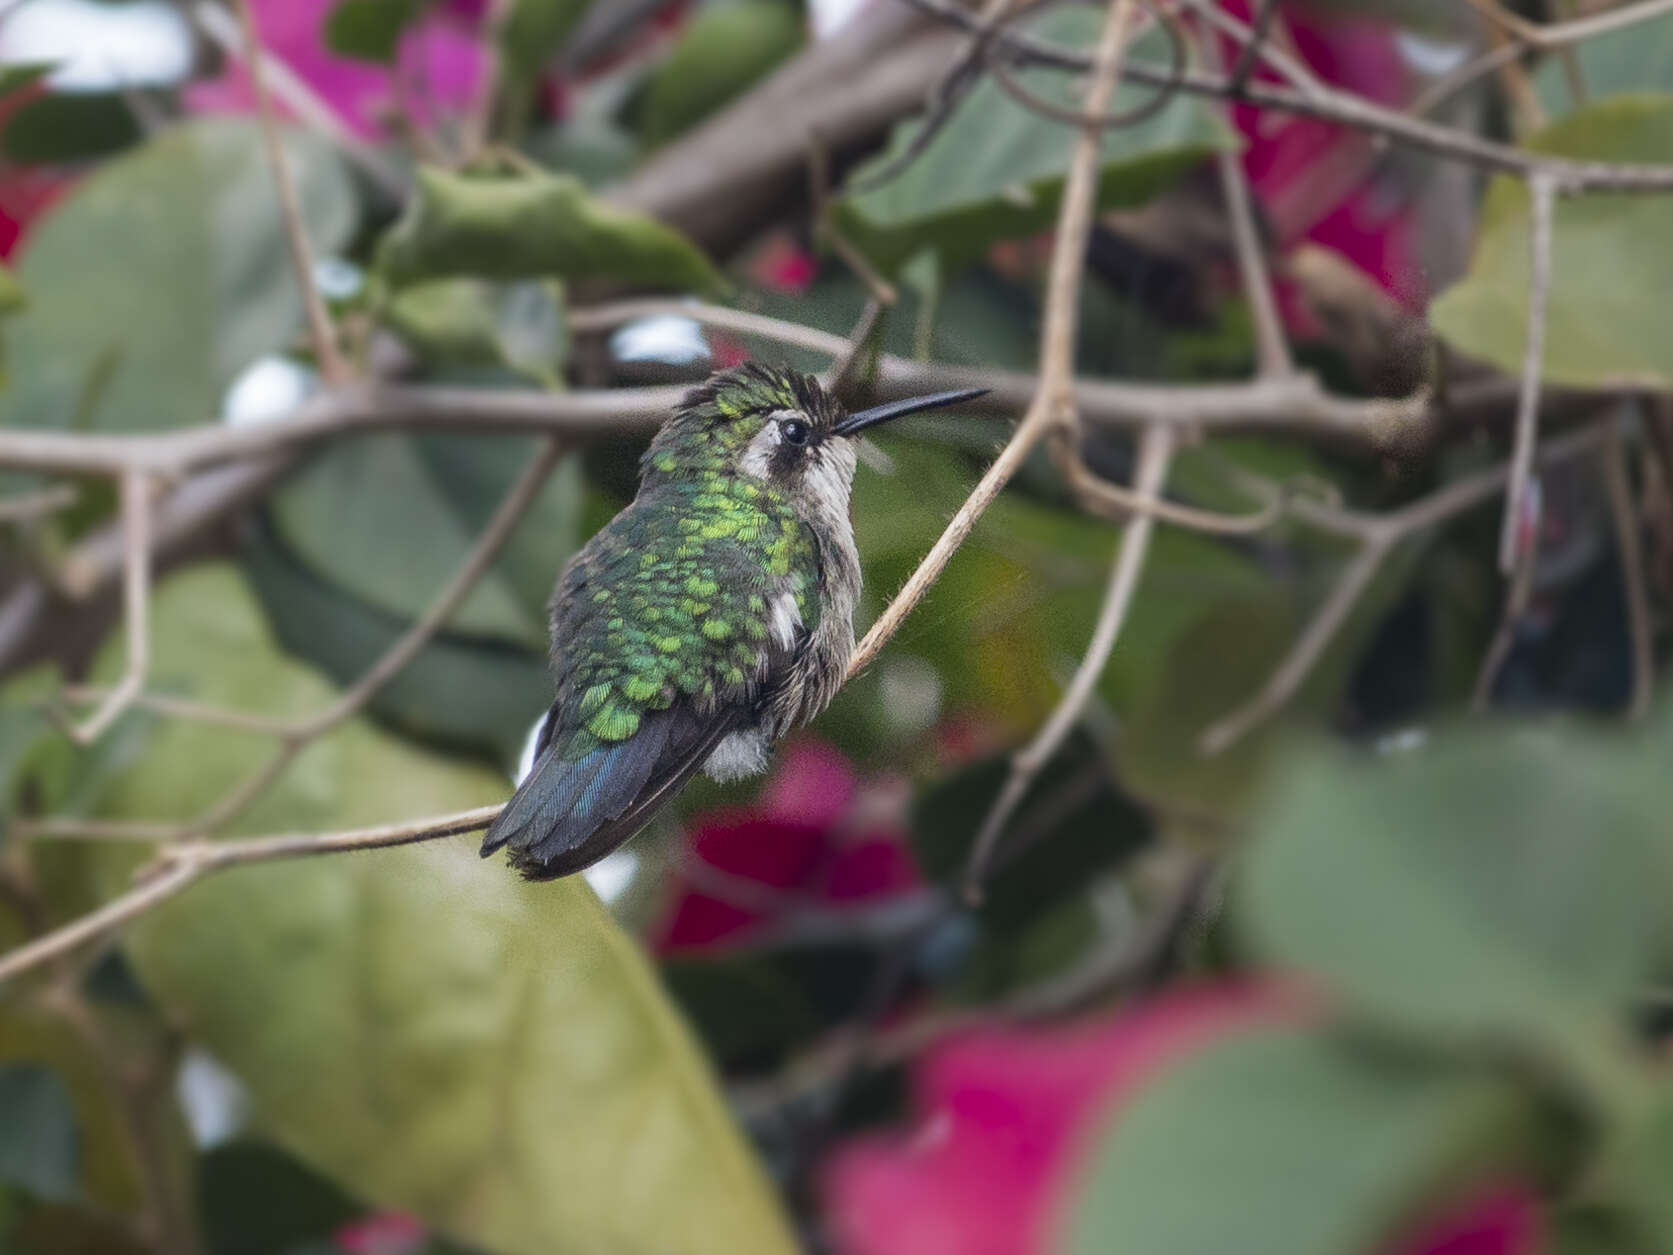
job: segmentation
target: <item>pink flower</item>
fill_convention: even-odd
[[[370,1215],[340,1227],[332,1236],[333,1244],[349,1255],[418,1255],[428,1244],[427,1235],[422,1223],[414,1217],[397,1212],[383,1212]]]
[[[1410,196],[1386,174],[1388,167],[1365,135],[1327,122],[1239,104],[1232,113],[1245,142],[1244,169],[1282,248],[1308,241],[1339,251],[1409,309],[1419,308],[1427,295],[1416,245],[1416,225]],[[1384,104],[1402,106],[1412,95],[1412,76],[1401,59],[1392,26],[1370,19],[1329,15],[1283,4],[1279,10],[1301,59],[1318,78]],[[1225,10],[1247,21],[1249,0],[1224,0]],[[1222,56],[1235,59],[1238,49],[1227,41]],[[1274,81],[1272,73],[1262,70],[1260,79]]]
[[[922,883],[890,791],[881,781],[863,783],[843,755],[824,742],[806,736],[782,749],[777,767],[752,807],[719,809],[695,818],[687,833],[686,866],[674,877],[673,904],[657,937],[664,953],[711,946],[731,940],[808,900],[835,905],[901,892]]]
[[[913,1079],[918,1115],[907,1137],[868,1136],[848,1143],[827,1162],[821,1183],[835,1249],[842,1255],[1047,1255],[1080,1151],[1097,1126],[1167,1064],[1230,1034],[1308,1016],[1308,1003],[1293,991],[1270,984],[1226,984],[1169,994],[1114,1017],[1053,1029],[986,1029],[942,1046],[924,1060]],[[1486,1191],[1397,1250],[1397,1255],[1528,1255],[1536,1249],[1536,1216],[1532,1196],[1517,1186]]]
[[[334,55],[324,44],[324,25],[336,0],[254,0],[258,28],[264,47],[327,102],[355,133],[366,139],[378,138],[397,106],[393,74],[385,67]],[[439,114],[461,109],[472,100],[484,69],[484,55],[470,17],[451,4],[426,17],[403,37],[398,56],[401,73],[412,86],[412,105],[421,125],[433,124]],[[242,64],[230,64],[219,78],[190,85],[185,97],[191,110],[202,113],[250,113],[256,109],[250,83]]]

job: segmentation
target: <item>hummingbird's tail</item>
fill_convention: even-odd
[[[532,768],[485,835],[480,854],[485,858],[506,847],[510,861],[527,879],[544,880],[574,874],[604,857],[638,832],[704,762],[715,745],[731,728],[730,721],[709,721],[706,726],[679,706],[644,716],[632,738],[598,747],[576,757],[567,757],[568,737],[549,734],[556,712],[549,719],[546,740]]]

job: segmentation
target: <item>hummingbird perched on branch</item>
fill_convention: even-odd
[[[538,736],[534,765],[484,837],[483,857],[506,847],[511,863],[529,879],[550,879],[574,873],[599,860],[640,830],[701,768],[718,781],[736,780],[764,770],[774,741],[824,708],[841,685],[854,643],[852,619],[862,580],[849,513],[858,435],[896,417],[976,398],[986,390],[943,391],[848,414],[815,379],[750,363],[714,375],[688,394],[643,455],[638,495],[563,568],[550,603],[551,655],[557,694]]]

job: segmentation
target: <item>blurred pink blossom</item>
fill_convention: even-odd
[[[1109,1019],[1060,1028],[982,1030],[942,1046],[920,1063],[914,1078],[917,1119],[907,1137],[867,1136],[840,1148],[826,1164],[821,1185],[834,1246],[841,1255],[1047,1255],[1079,1152],[1094,1128],[1165,1065],[1216,1040],[1264,1024],[1289,1023],[1310,1013],[1300,996],[1269,984],[1225,984],[1169,994]],[[1514,1186],[1482,1193],[1398,1250],[1396,1255],[1531,1255],[1537,1248],[1537,1218],[1530,1194]]]
[[[377,139],[397,107],[394,75],[388,68],[335,55],[324,44],[324,25],[336,0],[252,0],[263,46],[333,108],[354,133],[366,139]],[[473,98],[485,65],[474,5],[451,3],[426,16],[403,37],[398,54],[399,70],[410,87],[413,108],[421,125],[431,125],[442,114],[464,108]],[[199,113],[250,113],[256,108],[250,82],[241,64],[228,64],[221,77],[192,84],[186,92],[187,107]]]
[[[1427,295],[1417,250],[1415,208],[1368,136],[1327,122],[1236,104],[1231,112],[1245,144],[1242,163],[1281,248],[1308,241],[1339,251],[1409,309],[1420,308]],[[1279,10],[1298,56],[1319,79],[1384,104],[1402,106],[1413,94],[1412,76],[1401,58],[1393,25],[1375,19],[1321,13],[1318,8],[1281,4]],[[1247,21],[1251,6],[1248,0],[1222,0],[1226,11]],[[1228,41],[1222,47],[1228,62],[1237,55],[1237,47]],[[1275,81],[1264,69],[1258,77]]]
[[[350,1255],[418,1255],[428,1244],[426,1229],[417,1218],[398,1212],[380,1212],[363,1217],[340,1227],[332,1235],[333,1245]]]
[[[921,876],[906,840],[901,814],[887,802],[891,792],[880,781],[862,781],[846,758],[826,742],[802,736],[783,748],[771,777],[752,806],[717,809],[694,818],[687,831],[686,868],[675,874],[670,910],[657,937],[664,953],[722,944],[775,917],[774,898],[781,895],[787,910],[792,902],[812,900],[835,905],[901,892],[921,884]],[[722,878],[764,890],[755,902],[749,893],[725,893],[714,881]]]

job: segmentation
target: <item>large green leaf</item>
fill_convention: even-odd
[[[642,106],[640,131],[646,144],[661,145],[688,130],[762,78],[803,44],[805,20],[798,5],[781,0],[725,0],[701,9],[683,26],[677,44],[647,82]]]
[[[1666,293],[1673,289],[1673,199],[1665,195],[1590,193],[1560,199],[1556,207],[1543,377],[1551,383],[1579,387],[1673,387],[1673,324],[1664,315]],[[1469,272],[1434,303],[1431,319],[1437,331],[1459,350],[1512,372],[1519,371],[1524,350],[1530,268],[1530,198],[1524,182],[1499,175],[1489,188]],[[1619,162],[1673,162],[1673,95],[1618,96],[1576,112],[1529,139],[1527,146],[1535,152]]]
[[[1447,1046],[1489,1047],[1557,1068],[1606,1103],[1619,1097],[1618,1049],[1624,1044],[1628,1008],[1668,936],[1665,905],[1673,880],[1673,852],[1657,787],[1668,742],[1665,733],[1643,754],[1578,734],[1481,728],[1437,735],[1420,750],[1377,760],[1316,751],[1297,761],[1258,821],[1236,905],[1242,928],[1260,955],[1323,981],[1347,1003],[1378,1021]]]
[[[1233,1037],[1186,1058],[1122,1103],[1096,1144],[1077,1188],[1062,1249],[1073,1255],[1224,1255],[1364,1255],[1380,1249],[1432,1206],[1452,1200],[1473,1179],[1530,1157],[1537,1116],[1528,1097],[1508,1080],[1353,1048],[1315,1030],[1270,1029]]]
[[[31,296],[30,308],[7,324],[11,384],[0,397],[0,426],[67,426],[78,420],[107,429],[139,430],[202,422],[217,412],[226,385],[254,359],[283,346],[301,323],[301,305],[283,234],[278,203],[254,122],[203,120],[169,128],[141,148],[90,173],[31,233],[17,269]],[[338,159],[322,141],[288,132],[285,141],[311,243],[318,254],[330,254],[345,243],[358,218],[352,188]]]
[[[493,283],[472,279],[447,279],[418,284],[400,291],[390,302],[385,320],[427,364],[469,367],[504,367],[547,387],[557,387],[567,344],[558,284],[548,281]]]
[[[195,887],[133,928],[126,950],[149,991],[251,1089],[259,1118],[294,1152],[372,1203],[413,1211],[452,1235],[500,1252],[786,1252],[792,1247],[770,1191],[728,1117],[709,1073],[643,957],[578,878],[535,886],[476,856],[472,836],[372,854],[247,867]],[[239,830],[325,830],[463,809],[505,796],[499,776],[417,751],[357,720],[311,746],[288,774],[239,821]],[[153,604],[154,672],[203,701],[281,714],[317,709],[332,693],[316,674],[278,653],[235,570],[208,566],[166,582]],[[183,817],[197,812],[264,758],[262,742],[178,721],[156,732],[144,757],[106,792],[100,811],[112,817]],[[121,662],[121,642],[110,643],[97,669],[107,677]],[[107,864],[114,889],[130,860],[111,853]]]
[[[465,558],[534,448],[531,440],[475,437],[378,435],[342,442],[311,461],[272,498],[271,515],[285,543],[305,565],[385,612],[412,620],[429,606]],[[572,461],[556,470],[497,562],[450,622],[453,630],[501,638],[539,651],[546,643],[544,606],[560,567],[575,547],[584,486]]]
[[[897,264],[927,245],[952,258],[969,257],[994,240],[1030,234],[1049,226],[1078,130],[1025,108],[985,76],[928,145],[901,174],[879,187],[865,189],[864,181],[907,151],[924,123],[916,119],[898,125],[882,155],[856,170],[851,182],[860,189],[841,202],[846,225],[881,260]],[[1182,94],[1144,122],[1106,130],[1097,203],[1106,208],[1140,204],[1230,139],[1201,102]],[[1100,18],[1094,11],[1078,8],[1048,13],[1029,25],[1032,32],[1063,46],[1086,47],[1096,42]],[[1025,87],[1053,105],[1078,110],[1080,89],[1072,77],[1045,69],[1019,73]],[[1125,83],[1118,90],[1113,110],[1131,110],[1151,98],[1154,88]],[[1160,32],[1151,32],[1136,42],[1131,55],[1154,62],[1165,55],[1166,43]]]
[[[530,726],[551,701],[551,682],[543,650],[443,629],[409,663],[371,698],[367,711],[407,735],[442,748],[488,753],[496,763],[516,762]],[[355,682],[410,626],[411,620],[370,606],[348,588],[328,582],[287,550],[269,527],[255,527],[241,550],[241,562],[264,606],[272,630],[287,651],[321,669],[340,686]]]
[[[594,197],[573,176],[540,174],[511,177],[470,177],[432,168],[419,171],[417,188],[403,218],[386,234],[377,251],[380,269],[398,287],[425,279],[464,276],[506,280],[546,277],[613,280],[631,284],[712,292],[723,290],[724,282],[706,257],[679,233],[643,214],[620,209]]]

